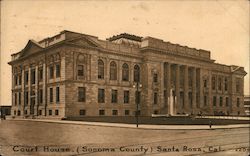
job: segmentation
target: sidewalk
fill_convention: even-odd
[[[135,124],[114,123],[96,122],[77,121],[56,120],[35,119],[9,119],[12,120],[26,121],[43,122],[51,123],[68,124],[84,125],[99,126],[112,127],[125,128],[133,128],[137,129]],[[161,130],[203,130],[210,129],[209,126],[210,125],[148,125],[142,124],[137,128],[142,129]],[[219,129],[238,128],[250,128],[250,123],[248,124],[243,124],[225,125],[214,125],[213,124],[212,129]]]

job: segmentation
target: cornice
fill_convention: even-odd
[[[79,45],[71,43],[66,43],[67,45],[76,46],[74,47],[79,47],[87,49],[91,49],[95,50],[99,52],[103,52],[104,53],[113,55],[122,56],[133,58],[142,59],[143,57],[144,56],[140,56],[126,53],[119,52],[109,49],[98,47],[92,47],[84,45]]]
[[[210,59],[206,59],[195,57],[194,57],[187,55],[181,55],[177,53],[171,52],[165,50],[149,47],[144,47],[146,48],[141,48],[141,51],[149,52],[149,50],[152,50],[151,53],[156,53],[166,55],[178,56],[179,57],[191,59],[196,60],[203,61],[211,63],[214,63],[215,60]]]

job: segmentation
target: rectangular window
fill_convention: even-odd
[[[58,87],[56,87],[56,102],[58,103],[60,100],[60,88]]]
[[[17,93],[19,94],[18,97],[18,102],[19,100],[18,104],[21,105],[21,92]]]
[[[220,97],[220,107],[224,106],[223,105],[223,97]]]
[[[53,102],[53,88],[50,88],[50,102]]]
[[[129,103],[129,91],[124,91],[124,103]]]
[[[216,106],[216,96],[213,96],[213,106]]]
[[[240,91],[240,79],[238,77],[236,80],[236,92],[239,93]]]
[[[39,68],[39,81],[42,81],[43,79],[43,68]]]
[[[214,75],[212,78],[212,89],[215,90],[216,88],[216,79]]]
[[[20,86],[22,83],[22,75],[20,75],[18,76],[19,84]]]
[[[59,115],[59,110],[55,110],[55,115]]]
[[[229,99],[230,98],[226,97],[226,106],[229,106]]]
[[[18,83],[18,76],[16,74],[14,77],[15,81],[15,85],[19,84]]]
[[[158,74],[154,73],[153,76],[153,82],[156,83],[158,82]]]
[[[158,114],[158,110],[154,110],[154,113],[152,114]]]
[[[52,110],[49,110],[49,115],[52,115]]]
[[[99,110],[99,115],[105,115],[105,110]]]
[[[118,114],[118,110],[112,110],[112,115],[117,116]]]
[[[78,76],[84,76],[84,66],[82,65],[78,65]]]
[[[237,98],[237,107],[240,107],[240,98]]]
[[[141,113],[141,111],[139,110],[134,112],[136,113],[134,114],[137,114],[139,117]]]
[[[42,110],[39,110],[39,115],[42,115]]]
[[[14,93],[14,104],[17,105],[17,93]]]
[[[78,87],[78,102],[85,102],[86,98],[85,100],[86,94],[86,88],[84,87]]]
[[[224,87],[225,91],[228,91],[228,79],[226,77],[225,80]]]
[[[207,80],[204,80],[204,88],[207,88]]]
[[[135,93],[135,99],[136,105],[137,103],[140,104],[140,100],[141,92],[137,91]]]
[[[155,92],[154,95],[154,104],[157,104],[158,102],[158,93]]]
[[[192,96],[192,92],[189,92],[188,95],[189,103],[189,105],[192,109],[192,103],[193,99]]]
[[[35,69],[32,69],[31,72],[31,84],[35,84],[35,76],[36,72],[35,74]]]
[[[27,71],[25,71],[25,83],[27,86],[29,79],[29,72]]]
[[[218,79],[218,90],[222,90],[222,80],[220,76]]]
[[[130,111],[129,110],[125,110],[125,115],[130,115]]]
[[[105,101],[105,90],[103,89],[98,89],[98,103],[104,103]]]
[[[29,100],[28,95],[28,91],[25,91],[25,105],[28,105]]]
[[[168,91],[164,90],[164,103],[166,106],[167,100],[166,95],[167,97],[167,92]],[[183,103],[184,103],[184,102],[183,101]]]
[[[40,89],[39,92],[39,103],[42,104],[43,102],[43,89]]]
[[[50,79],[54,78],[54,68],[52,64],[49,68],[49,77]]]
[[[117,95],[118,97],[117,93],[118,94],[117,90],[112,90],[111,93],[112,94],[111,97],[112,95],[111,102],[112,103],[117,103]]]
[[[60,77],[60,65],[58,64],[56,64],[56,78]]]
[[[204,106],[207,106],[207,96],[204,96]]]
[[[82,109],[79,111],[80,116],[81,115],[82,116],[86,115],[86,111]]]

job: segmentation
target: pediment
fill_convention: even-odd
[[[29,40],[25,47],[21,52],[20,57],[22,57],[30,55],[35,53],[43,49],[39,44],[32,40]]]
[[[244,75],[248,74],[247,73],[244,69],[243,67],[235,66],[231,66],[231,71],[235,74]]]
[[[240,69],[236,71],[235,70],[234,74],[245,75],[248,73],[242,69]]]
[[[90,39],[86,37],[79,37],[81,38],[74,39],[68,42],[78,45],[83,46],[96,47],[100,47],[99,44],[98,44]]]

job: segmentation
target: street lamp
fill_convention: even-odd
[[[136,105],[136,110],[135,114],[136,120],[136,126],[138,129],[138,124],[139,110],[139,88],[143,87],[142,86],[142,84],[140,84],[137,80],[136,82],[133,86],[133,88],[136,88],[136,101],[135,99]]]

